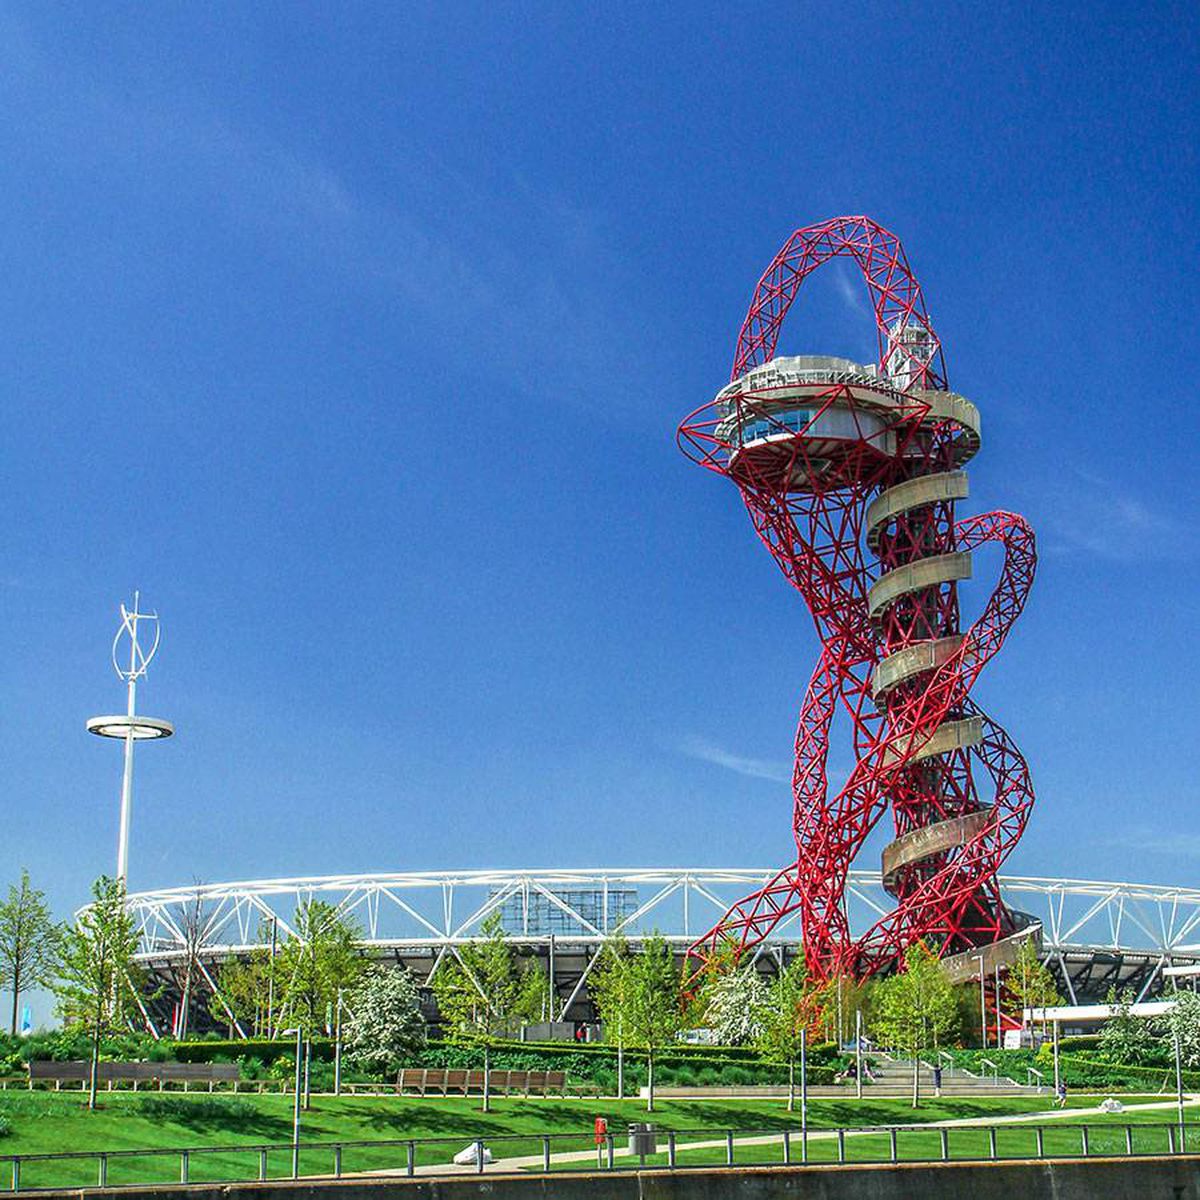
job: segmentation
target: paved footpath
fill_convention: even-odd
[[[951,1119],[920,1124],[920,1129],[1034,1123],[1094,1116],[1098,1110],[1081,1108],[1056,1108],[1047,1111]],[[544,1163],[543,1155],[538,1154],[498,1159],[485,1165],[485,1171],[508,1172],[541,1168]],[[474,1163],[463,1166],[448,1163],[417,1167],[415,1173],[421,1175],[476,1174],[479,1168]],[[578,1163],[596,1163],[596,1150],[551,1153],[551,1165],[568,1165]],[[734,1138],[736,1147],[782,1145],[782,1132]],[[725,1138],[710,1140],[676,1143],[676,1154],[727,1147]],[[1177,1099],[1126,1105],[1123,1111],[1130,1113],[1177,1109]],[[836,1139],[837,1129],[810,1130],[808,1142]],[[870,1129],[856,1130],[848,1133],[849,1137],[872,1136],[890,1128],[885,1125]],[[634,1157],[626,1146],[614,1148],[614,1158]],[[1184,1105],[1189,1107],[1200,1105],[1200,1096],[1188,1095]],[[369,1174],[396,1174],[389,1170]],[[687,1131],[676,1131],[678,1136],[686,1136]]]

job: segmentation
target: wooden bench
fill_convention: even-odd
[[[397,1075],[396,1088],[402,1094],[437,1095],[441,1096],[479,1094],[484,1090],[484,1072],[480,1070],[403,1068]],[[491,1093],[509,1095],[513,1094],[534,1095],[567,1094],[568,1087],[565,1072],[522,1071],[499,1068],[489,1072],[488,1088]]]
[[[115,1083],[130,1083],[136,1092],[140,1083],[157,1083],[160,1091],[168,1083],[183,1083],[185,1092],[194,1083],[207,1084],[210,1092],[219,1083],[233,1084],[235,1091],[240,1075],[238,1064],[159,1062],[115,1062],[101,1061],[97,1066],[97,1081],[110,1091]],[[56,1061],[50,1060],[33,1060],[28,1065],[28,1086],[32,1089],[35,1083],[53,1083],[56,1090],[60,1090],[63,1083],[79,1083],[86,1087],[90,1080],[90,1063],[85,1060]]]

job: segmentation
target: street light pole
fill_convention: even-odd
[[[339,987],[336,998],[335,1031],[334,1095],[340,1097],[341,1083],[342,1035],[342,1002],[343,992]]]
[[[298,1025],[295,1030],[284,1030],[285,1036],[294,1032],[296,1037],[293,1120],[292,1159],[292,1179],[299,1178],[299,1161],[301,1118],[301,1076],[302,1030]]]
[[[861,1099],[863,1094],[862,1074],[863,1070],[862,1045],[862,1014],[860,1009],[856,1009],[856,1036],[855,1040],[856,1046],[856,1098]]]
[[[802,1161],[807,1162],[807,1138],[808,1116],[807,1071],[807,1026],[801,1028],[800,1040],[801,1096]]]
[[[1181,1047],[1177,1023],[1173,1029],[1173,1035],[1177,1092],[1177,1101],[1178,1121],[1181,1139],[1180,1152],[1186,1151],[1186,1144],[1183,1140],[1185,1132],[1184,1102],[1182,1081],[1181,1058]]]
[[[980,1000],[982,1048],[986,1050],[988,1046],[988,1034],[987,1029],[985,984],[986,974],[984,956],[981,954],[976,956],[980,965]]]
[[[1000,968],[998,960],[995,966],[995,995],[996,1017],[996,1049],[1003,1049],[1002,1022]]]

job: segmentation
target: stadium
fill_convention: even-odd
[[[362,928],[364,950],[376,959],[405,965],[424,984],[456,947],[476,936],[488,915],[498,911],[515,949],[538,960],[552,982],[556,1021],[584,1023],[595,1018],[587,994],[587,977],[606,938],[621,931],[636,952],[640,938],[657,930],[684,955],[695,939],[728,909],[733,898],[764,884],[773,873],[766,869],[519,870],[370,874],[246,881],[137,893],[128,898],[143,937],[140,958],[150,974],[156,998],[147,1002],[147,1015],[156,1032],[168,1032],[176,1013],[189,960],[217,996],[220,964],[258,949],[270,951],[272,930],[279,940],[289,936],[296,906],[313,898],[334,904]],[[1110,986],[1131,987],[1140,999],[1159,994],[1165,967],[1200,962],[1200,890],[1129,883],[1000,877],[1004,900],[1041,924],[1043,954],[1072,1004],[1103,999]],[[877,873],[856,870],[851,876],[846,898],[853,918],[867,922],[890,902]],[[757,947],[752,958],[759,971],[772,974],[802,943],[795,917]],[[211,1024],[209,995],[199,995],[191,1012],[196,1028]],[[231,1018],[235,1034],[252,1032]]]
[[[1200,958],[1200,890],[1144,884],[1011,876],[1001,869],[1023,834],[1034,803],[1033,775],[1012,738],[970,698],[973,683],[1000,651],[1032,588],[1036,564],[1033,532],[1023,518],[1002,510],[956,519],[955,506],[970,494],[965,466],[982,447],[980,408],[949,388],[944,351],[899,238],[866,216],[836,217],[795,231],[761,276],[737,340],[730,382],[680,424],[678,442],[688,458],[735,485],[759,537],[812,614],[821,651],[800,712],[791,800],[795,856],[781,868],[531,869],[364,874],[255,880],[136,893],[127,898],[140,930],[140,958],[151,979],[144,1016],[155,1031],[178,1027],[182,1003],[190,1029],[221,1021],[242,1037],[249,1032],[220,996],[221,965],[297,937],[292,914],[308,900],[328,902],[360,928],[364,953],[405,966],[425,985],[495,913],[519,954],[539,960],[550,982],[549,1023],[577,1024],[595,1019],[587,984],[606,939],[621,934],[635,950],[652,931],[666,937],[691,970],[729,947],[763,973],[773,972],[801,950],[818,979],[888,973],[918,938],[935,947],[957,982],[978,980],[997,1027],[1016,1025],[1000,974],[1030,937],[1073,1004],[1102,999],[1114,985],[1144,999],[1161,990],[1165,970]],[[874,311],[879,358],[869,365],[824,355],[776,356],[780,328],[806,276],[835,257],[859,268]],[[93,719],[94,733],[125,738],[127,790],[134,739],[170,736],[170,723],[135,716],[133,687],[139,672],[134,601],[130,682],[128,715]],[[1004,552],[998,580],[974,622],[965,621],[957,587],[972,576],[972,552],[989,542]],[[855,763],[839,790],[826,776],[835,713],[850,720]],[[865,867],[867,838],[890,823],[894,831],[878,866]]]

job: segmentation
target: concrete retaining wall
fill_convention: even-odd
[[[796,1196],[808,1200],[950,1200],[1178,1200],[1200,1200],[1200,1155],[1076,1161],[814,1167],[774,1167],[676,1171],[630,1171],[536,1175],[493,1175],[432,1179],[386,1178],[132,1188],[102,1191],[95,1189],[38,1193],[45,1197],[138,1200],[477,1200],[785,1200]]]

